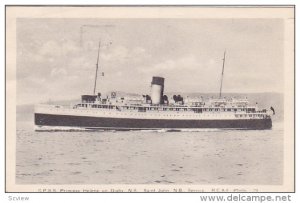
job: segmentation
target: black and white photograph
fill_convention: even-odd
[[[124,7],[119,6],[69,7],[28,7],[8,6],[6,10],[6,123],[7,127],[6,142],[6,190],[12,192],[44,192],[98,192],[294,192],[294,6],[260,7],[214,6]]]

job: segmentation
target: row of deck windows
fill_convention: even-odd
[[[197,113],[205,112],[209,111],[210,112],[216,111],[215,112],[221,111],[225,111],[229,112],[234,111],[234,112],[238,111],[238,109],[236,108],[229,108],[225,109],[215,108],[165,108],[149,107],[136,107],[124,106],[120,107],[108,105],[101,105],[93,104],[89,107],[93,108],[112,109],[118,109],[120,108],[128,110],[138,110],[141,112],[145,112],[146,110],[155,111],[161,110],[166,111],[193,111]],[[256,110],[253,108],[248,108],[250,109],[244,108],[239,109],[240,112],[241,111],[253,112]],[[88,107],[88,104],[78,104],[78,107]]]
[[[241,114],[239,115],[235,115],[235,117],[251,117],[249,118],[254,117],[262,117],[266,115],[258,114]]]
[[[248,117],[252,118],[253,117],[258,117],[263,118],[261,117],[266,117],[266,115],[262,114],[239,114],[235,115],[236,118],[240,118],[244,117],[244,118]],[[194,115],[193,115],[189,114],[191,115],[185,114],[187,115],[181,114],[182,115],[176,114],[161,114],[168,117],[176,117],[183,116],[194,117]],[[137,116],[141,114],[125,114],[127,113],[123,114],[124,115],[132,115]],[[205,114],[203,115],[207,117],[209,117],[213,115]],[[151,115],[153,116],[157,116],[154,114],[148,114],[151,116]],[[109,111],[108,114],[111,114]],[[110,107],[113,108],[113,106]],[[81,111],[84,112],[86,111]],[[82,105],[84,105],[83,103]]]

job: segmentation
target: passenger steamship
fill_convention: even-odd
[[[271,107],[272,112],[265,109],[260,110],[257,106],[251,106],[247,99],[226,98],[222,98],[222,84],[225,60],[225,53],[224,53],[221,84],[219,98],[215,99],[194,98],[188,97],[184,98],[179,95],[174,95],[169,98],[164,92],[164,86],[165,78],[154,76],[151,83],[151,94],[138,96],[121,96],[114,92],[111,93],[110,97],[101,95],[101,93],[95,94],[97,78],[99,56],[99,52],[96,67],[96,74],[94,88],[94,95],[81,95],[81,102],[69,107],[65,107],[56,105],[39,105],[35,106],[35,121],[36,130],[94,130],[98,129],[111,130],[138,130],[161,129],[172,130],[187,129],[210,128],[235,129],[270,129],[272,126],[271,113],[275,114],[275,110]]]

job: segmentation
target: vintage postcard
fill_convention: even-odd
[[[87,6],[6,6],[6,192],[294,192],[294,132],[294,27],[295,21],[294,6]]]

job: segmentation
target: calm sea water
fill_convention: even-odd
[[[203,130],[187,132],[141,131],[130,131],[120,132],[110,131],[78,132],[34,132],[32,122],[17,122],[16,184],[236,184],[240,185],[259,184],[282,184],[283,176],[283,129],[281,123],[273,123],[273,130]]]

